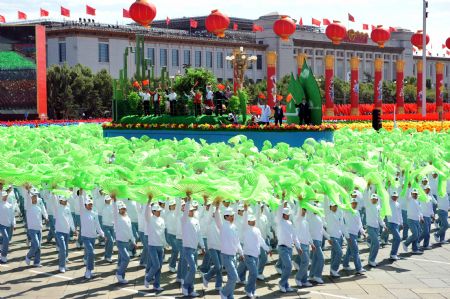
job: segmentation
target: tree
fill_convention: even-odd
[[[61,65],[54,65],[49,68],[47,74],[48,107],[50,117],[58,119],[65,119],[75,117],[74,109],[76,106],[72,92],[71,83],[70,69],[67,64]]]
[[[173,87],[176,93],[180,96],[186,95],[190,94],[191,88],[199,88],[204,94],[207,85],[214,85],[217,81],[216,77],[211,71],[201,68],[185,68],[185,74],[181,76],[177,76],[174,82]]]
[[[89,67],[78,64],[71,68],[65,64],[61,66],[55,65],[50,67],[47,74],[48,98],[49,113],[51,118],[61,119],[62,118],[79,118],[83,112],[88,117],[100,117],[104,116],[104,111],[111,108],[112,90],[112,79],[105,69],[94,75]]]

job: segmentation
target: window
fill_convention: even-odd
[[[147,51],[147,56],[148,62],[150,66],[154,66],[155,64],[155,49],[153,48],[148,48]]]
[[[224,60],[223,62],[224,57],[223,52],[217,52],[216,57],[216,64],[218,69],[223,69],[224,65]]]
[[[211,51],[207,51],[206,54],[206,67],[208,68],[212,68],[213,66],[213,60],[212,62],[213,57],[213,53]]]
[[[262,70],[262,63],[263,65],[262,59],[262,55],[255,55],[257,56],[256,67],[257,65],[257,70]]]
[[[202,65],[202,52],[200,51],[195,51],[195,67],[201,67]]]
[[[179,50],[177,49],[172,49],[172,66],[177,67],[179,66]]]
[[[232,69],[233,67],[233,62],[229,60],[227,60],[227,67],[228,69]],[[234,54],[231,53],[228,53],[227,56],[230,57]]]
[[[190,67],[191,63],[191,51],[189,50],[184,50],[184,59],[183,61],[184,65],[189,65]]]
[[[99,43],[99,48],[98,46],[99,52],[99,62],[103,62],[105,63],[109,62],[109,44],[103,43]]]
[[[160,49],[160,66],[166,66],[167,68],[167,49]]]
[[[66,43],[59,43],[59,62],[65,62],[66,60]]]

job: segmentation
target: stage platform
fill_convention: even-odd
[[[239,135],[243,135],[254,141],[255,145],[260,149],[263,147],[264,141],[269,140],[274,146],[278,143],[286,143],[293,147],[301,147],[307,138],[312,138],[318,141],[324,141],[333,142],[333,130],[315,131],[269,131],[223,130],[214,130],[210,131],[204,130],[181,130],[159,129],[155,130],[137,129],[108,129],[104,128],[103,133],[104,137],[115,137],[122,136],[128,139],[133,137],[138,138],[145,136],[155,139],[174,139],[181,140],[185,138],[190,138],[195,140],[198,142],[202,139],[209,143],[227,142],[232,137]]]

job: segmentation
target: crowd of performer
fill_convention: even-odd
[[[222,116],[227,110],[229,113],[229,121],[233,123],[237,123],[237,118],[235,111],[229,111],[230,100],[233,95],[230,87],[221,85],[221,88],[215,91],[211,85],[207,85],[204,89],[198,86],[194,86],[189,94],[185,94],[183,98],[191,99],[193,106],[193,116],[198,117],[204,115],[209,115]],[[179,115],[177,108],[177,103],[183,97],[170,88],[165,90],[160,86],[153,89],[147,86],[139,89],[139,94],[142,100],[143,114],[148,115],[159,116],[165,113],[175,116]],[[258,99],[258,108],[262,111],[258,114],[254,114],[251,122],[267,126],[272,118],[276,125],[282,125],[285,116],[283,109],[279,100],[274,99],[274,106],[269,106],[267,99]],[[310,105],[305,99],[299,100],[299,104],[295,105],[300,125],[306,125],[311,124],[311,110]],[[163,107],[160,103],[164,103]]]
[[[235,202],[187,192],[185,198],[167,198],[155,200],[150,196],[147,204],[141,204],[129,199],[119,199],[113,194],[106,194],[98,188],[88,192],[82,189],[70,189],[67,196],[57,195],[46,189],[38,190],[29,185],[19,186],[0,186],[1,196],[0,208],[1,262],[8,263],[8,248],[16,226],[16,218],[21,217],[26,227],[29,250],[24,259],[26,264],[41,267],[41,244],[43,238],[48,242],[56,241],[59,272],[66,273],[70,242],[76,242],[76,247],[84,249],[85,279],[91,279],[94,275],[95,263],[94,248],[97,242],[103,251],[105,262],[113,263],[114,246],[118,250],[116,277],[119,284],[127,284],[126,274],[131,257],[137,257],[140,250],[139,264],[145,269],[144,287],[160,292],[164,291],[161,281],[161,272],[165,254],[169,255],[168,264],[169,271],[176,274],[176,281],[180,283],[182,295],[197,297],[194,280],[199,267],[204,287],[209,288],[211,282],[222,298],[233,298],[236,284],[244,284],[247,297],[256,298],[256,280],[265,281],[265,267],[274,250],[279,256],[275,267],[280,276],[278,285],[281,293],[296,291],[287,281],[295,274],[296,287],[310,287],[316,284],[323,284],[324,255],[323,250],[329,247],[331,251],[330,276],[338,279],[340,269],[362,276],[365,271],[359,252],[360,246],[369,247],[368,267],[377,267],[379,247],[390,244],[390,260],[397,262],[399,249],[418,255],[431,248],[432,241],[441,246],[448,243],[445,235],[448,228],[449,195],[438,196],[438,175],[434,173],[421,179],[420,188],[425,192],[427,200],[419,200],[418,196],[422,191],[409,186],[405,195],[402,191],[403,186],[389,188],[391,215],[381,219],[381,201],[375,187],[369,184],[364,191],[356,187],[349,195],[351,209],[342,209],[340,205],[327,199],[313,202],[313,209],[303,209],[300,200],[290,201],[285,192],[273,195],[281,201],[279,207],[273,209],[255,199],[256,204],[250,205],[246,202]],[[45,223],[49,228],[47,236],[42,235]],[[396,180],[402,182],[403,176],[398,171]],[[227,279],[223,284],[223,268]]]

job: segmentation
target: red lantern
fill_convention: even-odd
[[[450,36],[449,38],[447,38],[446,42],[446,46],[449,50],[450,48]]]
[[[382,26],[379,26],[373,30],[371,34],[371,38],[374,42],[378,44],[380,48],[384,48],[384,44],[390,39],[390,34],[389,30],[382,28]]]
[[[420,50],[422,50],[423,46],[423,32],[422,30],[418,30],[415,34],[412,35],[411,39],[411,43]],[[426,44],[428,44],[430,40],[429,36],[427,34],[426,36]]]
[[[230,23],[230,21],[229,17],[223,14],[216,9],[212,11],[210,15],[206,18],[205,22],[205,26],[207,30],[215,35],[220,38],[222,38],[225,36],[224,32],[228,27]]]
[[[343,39],[344,39],[347,34],[347,32],[346,27],[342,25],[339,21],[333,21],[333,23],[327,26],[326,30],[325,34],[326,32],[327,37],[331,40],[334,45],[339,45]]]
[[[295,23],[290,17],[286,16],[281,16],[280,19],[274,22],[273,29],[274,33],[280,37],[282,41],[287,41],[292,34],[295,33],[296,28],[296,24]]]
[[[156,15],[156,8],[154,4],[147,2],[147,0],[137,0],[130,6],[129,11],[130,17],[136,22],[145,27],[148,27],[151,22],[152,22]]]

